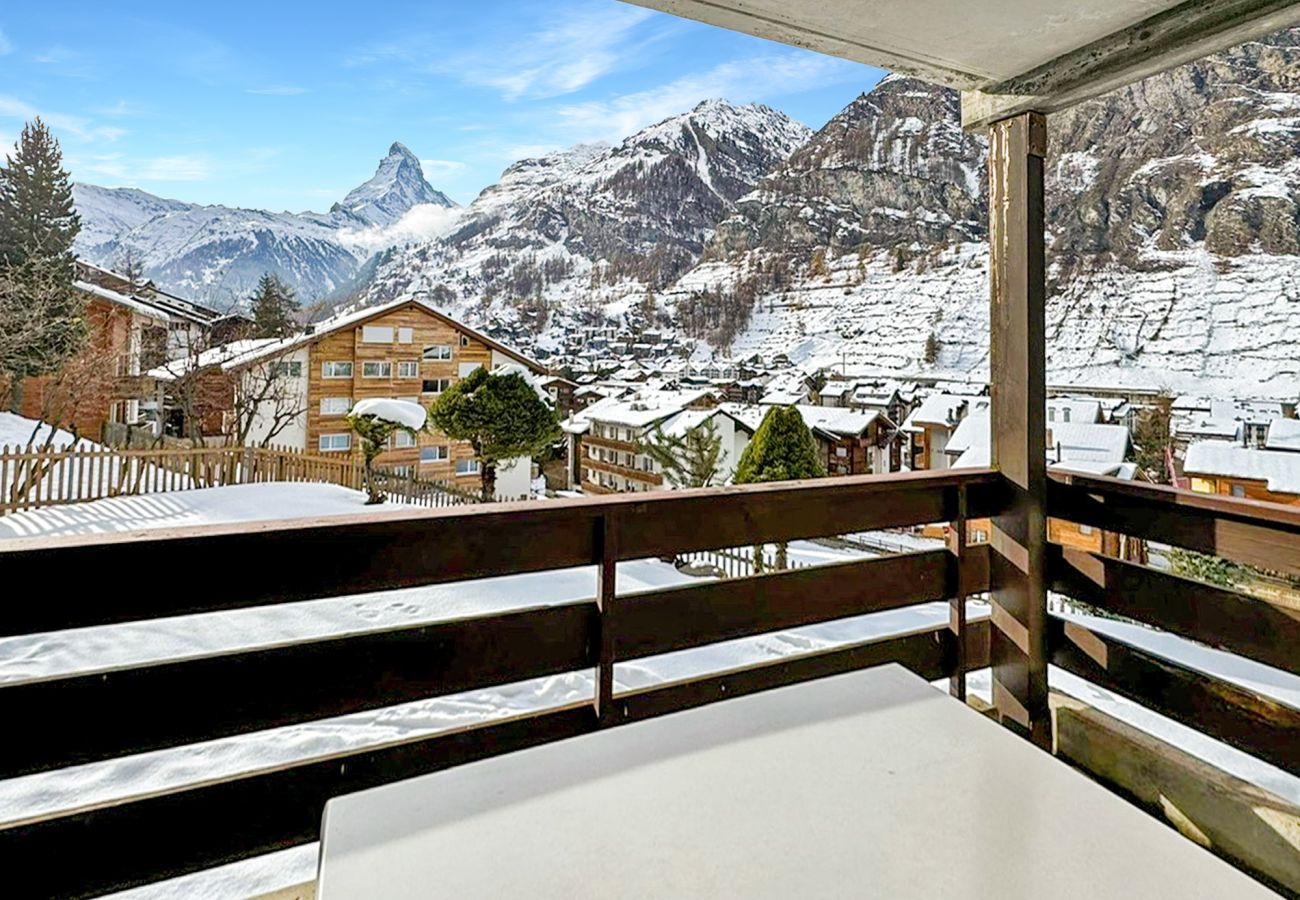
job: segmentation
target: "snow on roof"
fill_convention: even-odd
[[[155,306],[140,298],[126,295],[92,283],[78,280],[74,282],[74,286],[79,290],[128,309],[138,314],[159,321],[168,322],[172,319],[167,312]]]
[[[423,428],[427,419],[427,411],[420,404],[405,400],[382,398],[368,398],[357,402],[350,411],[350,415],[367,416],[393,423],[418,431]]]
[[[926,425],[934,425],[953,426],[960,420],[963,408],[974,398],[944,393],[937,393],[926,396],[921,403],[905,420],[903,427],[908,430],[917,430],[917,426]]]
[[[1112,477],[1124,480],[1133,480],[1136,476],[1138,469],[1137,464],[1132,462],[1113,463],[1109,462],[1094,462],[1075,460],[1054,463],[1050,463],[1048,468],[1054,471],[1071,472]]]
[[[1061,422],[1080,423],[1095,423],[1100,420],[1102,407],[1096,399],[1052,398],[1047,401],[1048,417],[1049,423]]]
[[[277,356],[300,345],[312,342],[323,336],[357,324],[408,305],[417,305],[432,315],[450,323],[458,330],[512,357],[537,372],[545,371],[545,367],[521,353],[496,341],[445,314],[423,299],[407,296],[382,304],[344,312],[312,324],[302,331],[271,343],[263,348],[227,362],[223,367],[228,368],[245,365],[258,359]]]
[[[1210,417],[1197,417],[1191,420],[1175,424],[1172,430],[1175,435],[1205,438],[1216,438],[1234,440],[1240,435],[1241,424],[1240,420],[1231,418],[1227,419],[1217,419]]]
[[[944,452],[950,454],[962,454],[974,447],[989,448],[991,439],[990,434],[991,418],[987,410],[974,411],[965,417],[954,431],[945,445]]]
[[[1048,456],[1058,462],[1086,462],[1118,464],[1124,461],[1130,445],[1130,435],[1125,426],[1090,423],[1068,423],[1057,422],[1049,424]]]
[[[1265,447],[1270,450],[1300,451],[1300,419],[1291,419],[1282,418],[1273,420],[1270,424]]]
[[[1285,451],[1241,447],[1236,445],[1217,441],[1201,441],[1189,446],[1184,464],[1184,471],[1190,475],[1205,475],[1265,482],[1269,491],[1300,495],[1300,455]]]
[[[838,435],[861,436],[878,416],[876,411],[864,411],[842,408],[805,405],[796,406],[808,428]]]
[[[664,434],[671,438],[683,438],[687,433],[704,424],[720,413],[718,408],[703,410],[685,410],[668,420],[660,426]]]
[[[637,428],[647,427],[685,409],[689,405],[712,394],[708,389],[692,390],[642,390],[625,397],[605,399],[591,405],[587,409],[576,415],[588,421],[597,421]]]
[[[854,389],[854,384],[849,382],[839,381],[833,381],[826,384],[819,392],[822,396],[835,397],[841,397],[847,393]]]
[[[255,356],[260,349],[281,342],[275,338],[257,338],[235,341],[205,350],[194,356],[189,356],[171,360],[147,373],[149,377],[161,380],[173,380],[187,373],[212,366],[227,366],[237,364],[247,356]]]

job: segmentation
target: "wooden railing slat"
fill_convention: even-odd
[[[1195,641],[1261,662],[1300,675],[1300,609],[1289,609],[1249,595],[1166,573],[1146,566],[1069,549],[1053,548],[1048,565],[1053,589],[1095,607],[1136,620]]]
[[[670,588],[619,597],[613,607],[618,660],[649,656],[723,641],[946,598],[956,586],[948,584],[947,551],[939,550],[859,560],[803,569]]]
[[[1300,776],[1300,711],[1266,696],[1203,672],[1195,671],[1130,644],[1076,623],[1053,617],[1049,630],[1052,663],[1056,666],[1292,773]]]
[[[0,684],[0,719],[43,722],[20,740],[0,742],[0,778],[337,716],[473,689],[593,666],[597,613],[592,603],[524,610],[203,658],[169,662],[48,681]]]

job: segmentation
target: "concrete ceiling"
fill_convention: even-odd
[[[963,90],[963,118],[969,128],[1026,110],[1051,111],[1240,42],[1272,33],[1300,20],[1300,0],[628,0],[638,5],[883,68]]]

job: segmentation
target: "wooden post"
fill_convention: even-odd
[[[598,720],[603,724],[613,724],[614,672],[615,652],[612,616],[616,591],[617,537],[617,521],[612,515],[604,515],[597,519],[599,554],[598,584],[596,601],[599,612],[599,642],[595,692],[595,708]]]
[[[949,617],[949,627],[955,638],[956,651],[954,672],[950,677],[950,695],[965,703],[967,696],[966,668],[967,662],[966,640],[967,619],[966,610],[967,600],[965,574],[964,570],[968,537],[968,503],[965,485],[958,487],[958,506],[957,517],[951,524],[953,531],[950,546],[949,570],[954,576],[952,581],[956,586],[956,591],[950,600]]]
[[[1044,159],[1046,151],[1046,120],[1041,113],[1029,112],[993,123],[989,136],[990,308],[991,460],[1004,476],[1010,499],[1005,511],[992,519],[990,574],[992,621],[990,656],[993,673],[993,699],[999,720],[1048,749],[1051,739],[1047,689],[1045,363]]]

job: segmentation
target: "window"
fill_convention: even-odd
[[[447,390],[451,384],[451,378],[440,378],[438,379],[424,379],[422,385],[422,393],[441,393]]]
[[[1069,408],[1064,408],[1062,411],[1062,419],[1064,423],[1069,423],[1071,418],[1070,414],[1071,412]]]
[[[362,342],[367,343],[392,343],[394,338],[394,329],[390,326],[369,326],[363,326],[362,333]]]
[[[351,448],[351,435],[347,433],[339,433],[335,434],[322,434],[319,438],[318,445],[320,452],[333,452],[346,451]]]
[[[279,361],[274,364],[273,373],[274,377],[290,377],[294,378],[301,377],[303,365],[301,361]]]
[[[395,476],[402,477],[410,477],[412,473],[412,468],[409,466],[396,466],[391,469],[391,471]]]
[[[353,362],[336,362],[324,362],[322,365],[322,378],[353,378]]]
[[[409,397],[398,397],[394,399],[419,405],[420,401],[418,396],[413,396]]]
[[[407,327],[402,327],[398,329],[398,343],[405,344],[409,344],[413,342],[413,328]]]
[[[420,453],[420,463],[431,463],[445,461],[449,458],[449,446],[434,446],[421,448]]]
[[[392,373],[392,363],[386,362],[363,362],[363,377],[368,378],[390,378]]]
[[[1246,494],[1245,485],[1233,484],[1231,487],[1231,496],[1237,498],[1245,498]]]
[[[419,361],[409,361],[405,360],[398,363],[398,377],[414,379],[419,377]]]
[[[350,410],[352,404],[350,397],[323,397],[320,401],[320,412],[321,416],[344,415]]]
[[[1091,536],[1093,533],[1093,527],[1088,525],[1084,525],[1080,524],[1079,529],[1080,535],[1085,536]]]
[[[408,448],[416,445],[416,438],[412,435],[404,431],[400,431],[393,432],[392,439],[392,447],[396,449]]]
[[[470,346],[470,340],[468,336],[462,335],[459,337],[460,342],[460,346],[464,348]]]
[[[479,368],[483,367],[481,363],[459,363],[458,372],[459,377],[466,377],[470,375]]]
[[[449,345],[430,345],[423,348],[423,359],[427,361],[448,360],[452,359],[453,348]]]
[[[1053,407],[1048,407],[1048,422],[1055,422],[1056,416],[1056,409]]]
[[[836,447],[835,453],[837,457],[847,457],[848,453],[847,448],[843,447]]]
[[[455,470],[457,476],[476,475],[480,473],[480,464],[478,460],[474,459],[462,459],[456,461]]]

